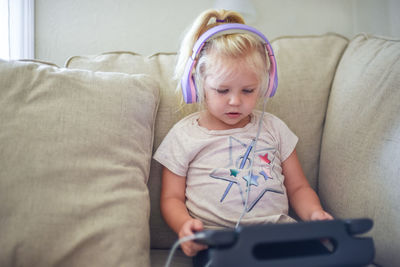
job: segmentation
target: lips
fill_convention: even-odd
[[[241,116],[241,113],[237,112],[229,112],[225,114],[230,118],[237,118]]]

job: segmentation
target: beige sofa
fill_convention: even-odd
[[[162,220],[159,209],[161,166],[151,159],[152,154],[172,125],[185,115],[198,109],[196,105],[181,106],[180,95],[175,93],[176,81],[171,80],[175,55],[162,53],[147,57],[130,52],[112,52],[99,55],[71,57],[63,68],[40,62],[0,61],[0,266],[162,266],[176,236]],[[278,63],[279,85],[276,96],[268,102],[267,110],[283,119],[299,137],[298,153],[308,179],[319,195],[326,209],[338,218],[370,217],[374,220],[374,228],[367,234],[374,238],[376,248],[375,263],[380,266],[400,266],[400,40],[361,34],[350,40],[335,34],[316,36],[281,37],[272,41]],[[174,258],[173,266],[190,266],[191,260],[178,251]]]

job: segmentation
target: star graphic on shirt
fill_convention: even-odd
[[[272,163],[271,162],[268,158],[268,153],[264,154],[266,155],[259,155],[260,159],[267,163],[268,164]]]
[[[243,178],[248,184],[258,186],[258,182],[257,181],[259,176],[257,175],[255,175],[249,172],[249,174],[244,176],[243,177]]]
[[[267,192],[272,192],[282,194],[284,194],[282,183],[280,184],[280,188],[276,189],[268,185],[268,180],[273,178],[274,169],[270,165],[275,158],[274,152],[275,150],[272,146],[263,144],[264,148],[261,148],[261,142],[256,143],[253,139],[248,145],[233,137],[229,137],[228,163],[225,168],[216,168],[210,173],[210,177],[223,180],[228,182],[227,186],[219,201],[222,203],[229,193],[233,185],[237,186],[244,206],[245,200],[245,192],[247,188],[253,186],[257,187],[261,186],[263,188],[260,192],[250,203],[246,210],[249,212]],[[249,171],[252,166],[252,172]]]
[[[230,176],[236,177],[238,175],[239,171],[235,169],[230,169]]]

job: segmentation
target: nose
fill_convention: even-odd
[[[241,103],[241,99],[239,95],[237,94],[231,94],[229,98],[229,105],[236,106],[240,105]]]

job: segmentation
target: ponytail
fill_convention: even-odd
[[[200,36],[205,32],[211,28],[215,26],[219,25],[223,23],[238,23],[245,24],[243,17],[238,13],[234,11],[220,10],[209,9],[200,14],[196,19],[184,37],[181,44],[178,54],[177,62],[175,70],[174,77],[176,80],[180,80],[183,74],[186,63],[188,59],[192,54],[192,50],[194,45]],[[178,86],[178,90],[180,90],[180,83]]]

